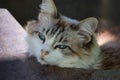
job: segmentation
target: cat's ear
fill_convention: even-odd
[[[82,40],[86,43],[87,43],[91,40],[91,36],[94,34],[97,27],[98,21],[97,19],[92,17],[93,18],[88,18],[81,21],[80,22],[79,26],[80,28],[81,34],[83,34],[83,39]]]
[[[41,12],[39,13],[48,14],[53,17],[54,17],[58,16],[57,9],[55,5],[53,0],[42,0],[42,4],[40,5],[41,9]]]
[[[80,25],[80,29],[90,34],[91,35],[94,33],[97,27],[98,21],[96,18],[92,17],[90,18],[88,18],[81,21],[80,22],[79,27]]]

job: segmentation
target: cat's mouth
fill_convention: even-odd
[[[41,61],[41,63],[45,65],[49,63],[42,57],[41,58],[42,63]]]

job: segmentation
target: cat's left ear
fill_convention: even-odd
[[[81,21],[80,22],[79,27],[80,25],[80,29],[86,32],[91,35],[93,35],[93,34],[95,31],[97,27],[98,21],[96,18],[92,17],[90,18],[88,18]]]
[[[57,9],[55,5],[54,0],[42,0],[42,2],[40,6],[41,7],[41,11],[40,14],[48,14],[49,16],[56,17],[58,16]]]
[[[82,39],[84,43],[89,43],[87,42],[91,41],[91,38],[95,31],[97,27],[98,21],[96,18],[88,18],[83,20],[79,23],[80,33],[79,31],[80,36],[82,34],[83,38],[82,36]]]

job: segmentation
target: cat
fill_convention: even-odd
[[[83,20],[80,21],[73,19],[67,17],[62,15],[58,12],[53,0],[42,0],[41,9],[40,14],[39,12],[38,20],[29,21],[27,24],[26,28],[27,34],[26,40],[28,44],[29,55],[36,57],[37,60],[40,64],[45,65],[53,65],[64,68],[75,68],[94,69],[100,69],[101,67],[101,61],[100,48],[97,42],[95,32],[97,27],[98,21],[97,19],[93,17],[87,18]]]
[[[98,42],[98,43],[100,47],[101,52],[100,55],[102,56],[101,61],[101,69],[109,69],[107,70],[114,69],[120,69],[120,30],[119,32],[120,28],[118,26],[106,27],[102,27],[100,26],[101,24],[99,21],[99,29],[96,30],[97,34],[97,37],[96,35]],[[105,22],[101,25],[104,26],[108,25],[110,24],[105,24]]]

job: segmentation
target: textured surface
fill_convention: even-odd
[[[26,44],[24,38],[26,34],[26,33],[19,23],[16,21],[6,9],[0,9],[0,80],[120,80],[120,70],[90,70],[72,69],[64,69],[56,67],[50,66],[41,66],[38,62],[37,64],[36,59],[32,58],[26,58],[27,56],[25,55],[26,51]]]

